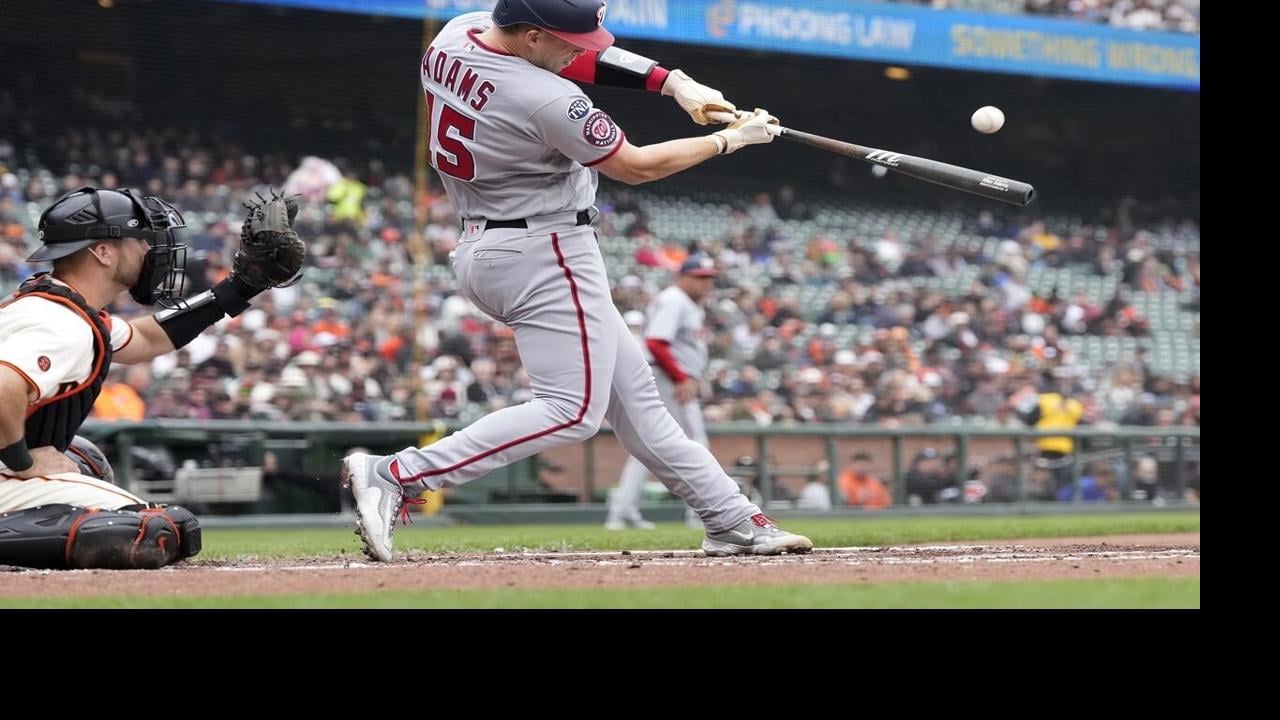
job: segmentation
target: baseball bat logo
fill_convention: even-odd
[[[1009,181],[999,177],[993,176],[984,176],[979,183],[980,186],[994,189],[1004,192],[1010,191]]]
[[[897,167],[903,155],[884,150],[875,150],[867,155],[864,159],[891,167]]]

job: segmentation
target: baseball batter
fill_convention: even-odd
[[[483,312],[511,327],[536,397],[530,402],[495,412],[435,444],[386,456],[354,454],[343,460],[341,479],[352,491],[366,554],[389,562],[396,514],[421,491],[464,483],[505,465],[553,447],[589,439],[607,419],[624,447],[695,511],[709,530],[702,549],[712,555],[808,552],[813,544],[806,538],[781,530],[742,494],[705,447],[688,438],[664,407],[648,362],[612,301],[603,261],[592,226],[598,171],[630,185],[656,180],[749,145],[772,141],[765,124],[778,121],[759,109],[718,132],[639,147],[628,142],[622,129],[571,80],[657,91],[674,97],[697,123],[708,124],[707,112],[736,110],[720,93],[647,59],[612,47],[613,36],[602,26],[606,9],[603,0],[499,0],[493,12],[464,14],[445,25],[421,61],[420,74],[431,119],[429,156],[462,220],[462,235],[451,259],[461,292]]]
[[[698,397],[700,376],[706,371],[708,355],[704,326],[705,314],[703,304],[714,288],[714,279],[718,274],[712,259],[694,256],[683,262],[677,282],[660,292],[646,308],[644,343],[654,370],[655,383],[664,405],[686,436],[704,446],[709,445]],[[651,529],[655,526],[643,518],[639,509],[639,498],[649,473],[644,464],[630,456],[624,466],[617,489],[611,496],[605,527],[614,531],[627,528]],[[688,522],[698,523],[696,513]]]

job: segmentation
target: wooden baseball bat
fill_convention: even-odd
[[[1035,190],[1030,184],[955,165],[881,149],[866,147],[776,125],[768,125],[769,132],[779,137],[884,167],[889,170],[944,186],[1019,206],[1028,206],[1035,198]],[[731,122],[736,118],[733,114],[722,112],[707,113],[710,118],[724,122]]]

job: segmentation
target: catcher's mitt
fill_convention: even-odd
[[[306,245],[291,227],[299,208],[298,197],[278,195],[273,191],[270,198],[264,198],[258,193],[258,202],[244,203],[249,212],[241,232],[241,246],[233,259],[232,272],[237,275],[248,285],[262,289],[291,285],[301,278],[301,268],[306,252]]]

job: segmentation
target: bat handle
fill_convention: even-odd
[[[719,111],[706,112],[707,117],[712,120],[721,123],[729,123],[739,118],[747,116],[751,114],[740,110],[734,113]],[[770,124],[765,127],[770,134],[777,135],[781,133],[784,128],[779,125]]]

